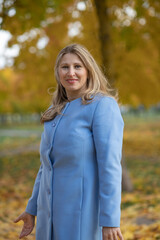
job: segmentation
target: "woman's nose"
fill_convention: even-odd
[[[72,76],[76,73],[75,72],[73,67],[69,67],[68,71],[68,75],[71,76]]]

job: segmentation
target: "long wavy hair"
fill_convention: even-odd
[[[71,44],[62,49],[59,53],[57,57],[54,70],[55,76],[57,82],[57,86],[55,91],[53,95],[52,104],[52,106],[45,111],[42,115],[40,120],[42,124],[46,121],[50,121],[51,120],[61,113],[62,110],[68,101],[67,96],[65,89],[62,85],[59,78],[59,70],[58,72],[59,65],[63,56],[68,53],[76,54],[80,59],[84,65],[88,72],[87,85],[86,89],[83,94],[82,97],[82,104],[89,104],[93,99],[96,94],[100,93],[104,95],[112,97],[116,100],[118,100],[118,93],[113,89],[111,87],[107,79],[100,68],[97,64],[93,57],[87,49],[83,46],[79,44]]]

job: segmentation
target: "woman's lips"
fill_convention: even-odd
[[[69,83],[73,84],[74,83],[78,81],[78,79],[67,79],[66,81]]]

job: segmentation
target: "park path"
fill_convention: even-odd
[[[40,138],[42,131],[40,130],[33,130],[15,129],[0,129],[0,138],[5,137],[20,137],[25,138],[36,137],[40,139]],[[39,143],[31,143],[33,144],[22,145],[24,146],[15,147],[12,149],[5,149],[0,151],[0,157],[11,156],[12,156],[23,153],[30,152],[38,152],[39,150]]]
[[[9,150],[4,150],[0,152],[0,157],[11,156],[17,155],[22,153],[33,152],[38,152],[39,150],[39,144],[31,144],[33,145],[28,145],[21,147],[17,147],[13,149],[11,149],[8,151]]]
[[[31,130],[17,129],[0,129],[0,137],[25,137],[23,138],[28,137],[30,137],[34,135],[38,137],[42,136],[41,135],[41,132],[43,132],[39,130],[35,130],[29,129]]]

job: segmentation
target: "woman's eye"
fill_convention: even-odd
[[[75,65],[75,68],[81,68],[81,65]]]
[[[67,66],[62,66],[62,68],[66,69],[67,68],[69,67]]]

